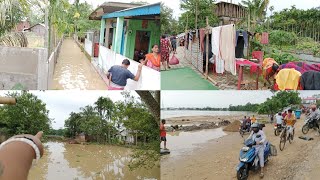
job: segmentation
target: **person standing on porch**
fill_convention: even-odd
[[[146,54],[145,58],[146,62],[146,65],[151,68],[155,70],[160,71],[160,66],[161,56],[159,52],[159,46],[156,44],[152,46],[152,53]]]
[[[141,73],[142,67],[145,63],[145,61],[141,61],[141,62],[138,67],[138,70],[135,76],[128,69],[129,65],[130,67],[130,62],[128,59],[124,59],[122,63],[122,65],[115,65],[111,67],[108,71],[107,76],[109,80],[109,83],[108,90],[123,90],[124,88],[127,84],[127,79],[131,79],[135,81],[138,81],[140,77]]]
[[[169,57],[171,49],[171,45],[170,40],[166,39],[166,36],[164,35],[162,35],[160,42],[161,43],[160,48],[161,46],[161,61],[163,65],[165,70],[168,68],[169,69],[170,69],[169,62]]]

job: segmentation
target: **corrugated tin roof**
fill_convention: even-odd
[[[92,20],[101,20],[102,15],[107,14],[105,13],[110,13],[125,9],[130,8],[141,6],[141,4],[131,3],[112,2],[105,2],[97,8],[89,15],[89,19]]]
[[[126,9],[118,11],[112,13],[108,13],[103,15],[102,18],[106,19],[107,18],[123,17],[134,16],[152,15],[159,15],[160,13],[160,2],[158,3],[150,4],[142,6],[131,8]]]

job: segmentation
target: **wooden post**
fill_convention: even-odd
[[[209,57],[209,52],[208,54],[209,50],[209,29],[208,16],[206,16],[206,67],[205,76],[207,80],[208,78],[208,73]]]
[[[250,50],[250,36],[248,36],[248,42],[247,53],[247,57],[249,60],[249,56],[250,52],[249,54]],[[248,34],[250,31],[250,13],[249,8],[247,14],[248,12]]]

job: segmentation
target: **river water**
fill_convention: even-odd
[[[128,165],[129,164],[131,149],[117,146],[99,145],[86,145],[72,144],[57,142],[49,142],[44,144],[46,150],[43,157],[39,161],[31,170],[28,179],[33,180],[70,180],[75,179],[79,180],[86,179],[98,179],[105,180],[103,179],[122,180],[136,180],[134,179],[143,180],[147,180],[160,179],[160,169],[157,165],[152,169],[147,170],[142,168],[132,171],[129,170]]]
[[[192,116],[212,116],[237,115],[250,115],[254,114],[252,112],[238,111],[207,111],[189,110],[161,110],[161,118],[164,119],[175,117]]]
[[[216,129],[210,129],[198,131],[182,132],[179,131],[175,132],[168,132],[166,137],[167,139],[167,148],[170,149],[170,154],[165,157],[176,158],[178,159],[196,150],[204,144],[211,140],[213,140],[221,137],[227,134],[221,129],[223,128],[218,128]]]

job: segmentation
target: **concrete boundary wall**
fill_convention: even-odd
[[[10,47],[4,47],[0,46],[0,88],[7,90],[11,90],[18,85],[23,87],[23,89],[33,90],[40,89],[48,89],[44,82],[46,81],[46,76],[45,72],[47,71],[45,66],[47,57],[47,49],[43,48],[32,48]]]
[[[93,55],[93,42],[86,38],[85,41],[84,48],[87,53],[92,57]]]
[[[19,88],[27,90],[47,90],[52,80],[53,76],[54,68],[61,48],[62,40],[61,40],[53,53],[51,54],[48,60],[48,50],[45,48],[33,48],[11,47],[0,47],[0,89],[7,90],[15,89]]]

